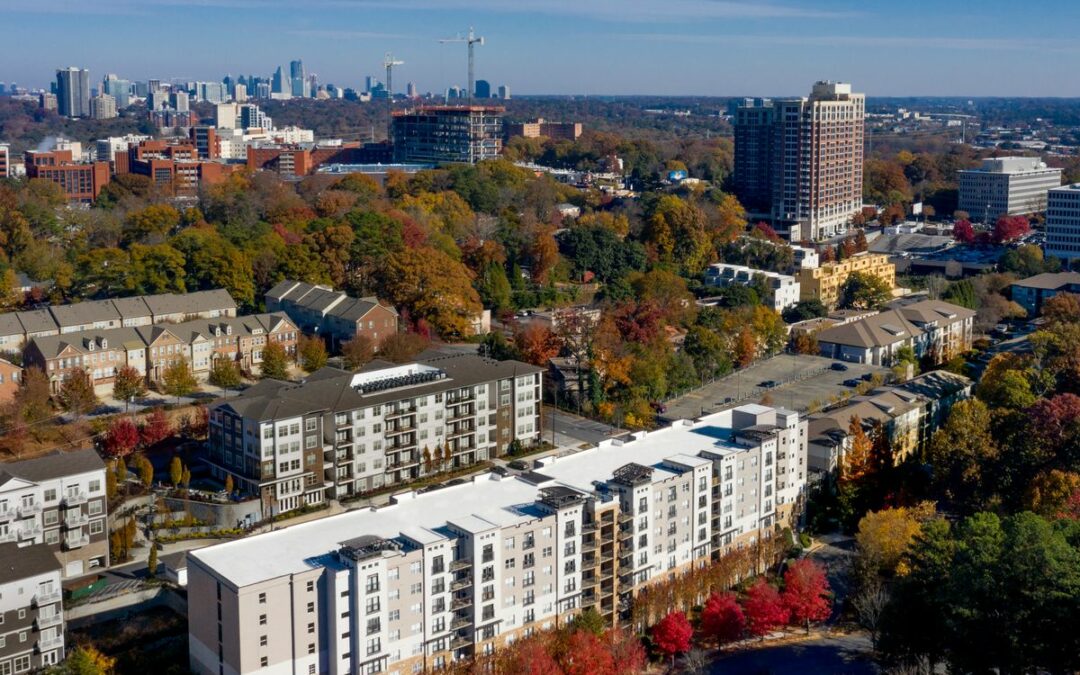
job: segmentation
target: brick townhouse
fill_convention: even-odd
[[[350,340],[359,335],[366,336],[377,346],[385,337],[398,331],[398,314],[395,308],[381,304],[376,297],[354,298],[333,288],[284,279],[265,294],[266,311],[284,311],[303,332],[328,336],[334,345]]]

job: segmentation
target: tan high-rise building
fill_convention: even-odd
[[[865,96],[852,92],[850,83],[820,82],[814,84],[809,98],[770,101],[765,98],[747,102],[736,111],[736,183],[740,197],[756,208],[793,241],[826,238],[844,231],[862,205],[862,185]]]

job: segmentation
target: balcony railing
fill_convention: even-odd
[[[57,602],[61,599],[62,594],[60,589],[56,588],[48,591],[40,591],[33,596],[32,600],[32,604],[39,607]]]
[[[450,562],[449,569],[453,572],[469,569],[472,567],[472,563],[471,559],[459,559]]]
[[[81,505],[87,502],[88,496],[81,491],[78,491],[73,493],[68,493],[64,495],[61,501],[61,505],[65,507],[72,507]]]
[[[473,600],[471,594],[455,595],[451,601],[451,609],[456,611],[473,605]]]
[[[451,591],[458,591],[463,590],[472,586],[473,584],[471,577],[466,577],[461,579],[451,582],[450,587]]]
[[[89,522],[89,518],[87,514],[79,512],[67,515],[62,522],[64,527],[68,529],[72,529],[84,526]]]
[[[17,513],[16,509],[12,508],[8,508],[4,507],[6,508],[0,509],[0,522],[7,522],[16,517]]]
[[[62,636],[57,636],[45,639],[39,639],[36,644],[36,647],[39,652],[45,652],[59,647],[63,645],[63,640]]]
[[[17,537],[19,541],[25,541],[33,539],[41,535],[42,530],[40,526],[35,525],[27,528],[22,528],[17,531]]]
[[[41,505],[36,503],[31,505],[20,505],[17,509],[19,517],[24,518],[36,515],[41,512]]]
[[[70,550],[83,547],[89,544],[89,536],[86,534],[82,534],[81,536],[64,538],[63,543],[65,549]]]
[[[39,632],[50,627],[60,625],[63,621],[62,614],[59,612],[55,612],[48,616],[38,616],[34,622],[34,630]]]

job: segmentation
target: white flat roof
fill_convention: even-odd
[[[610,480],[615,470],[631,462],[654,468],[654,482],[679,472],[660,466],[666,460],[691,466],[709,463],[696,455],[704,450],[719,454],[748,450],[732,442],[731,420],[735,410],[754,415],[772,413],[795,414],[783,409],[750,404],[708,415],[696,421],[678,420],[667,428],[635,434],[631,442],[604,441],[597,447],[564,457],[542,459],[535,472],[553,479],[538,485],[516,476],[501,476],[493,473],[481,474],[469,482],[424,493],[407,492],[394,496],[394,503],[382,508],[356,510],[197,550],[189,554],[238,587],[324,566],[318,559],[338,549],[340,543],[368,534],[385,538],[404,536],[425,545],[447,537],[436,530],[450,525],[473,533],[525,522],[540,516],[533,509],[542,489],[560,485],[592,494],[596,483]]]

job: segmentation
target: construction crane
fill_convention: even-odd
[[[475,36],[474,29],[470,26],[467,36],[462,37],[460,34],[455,38],[441,39],[439,42],[443,44],[448,43],[466,43],[468,48],[468,94],[469,104],[472,105],[474,94],[474,45],[478,44],[482,46],[484,43],[484,37]]]
[[[392,141],[392,118],[393,100],[392,71],[394,66],[404,65],[404,61],[395,60],[389,51],[385,55],[383,64],[386,69],[387,110],[387,137],[388,141]]]

